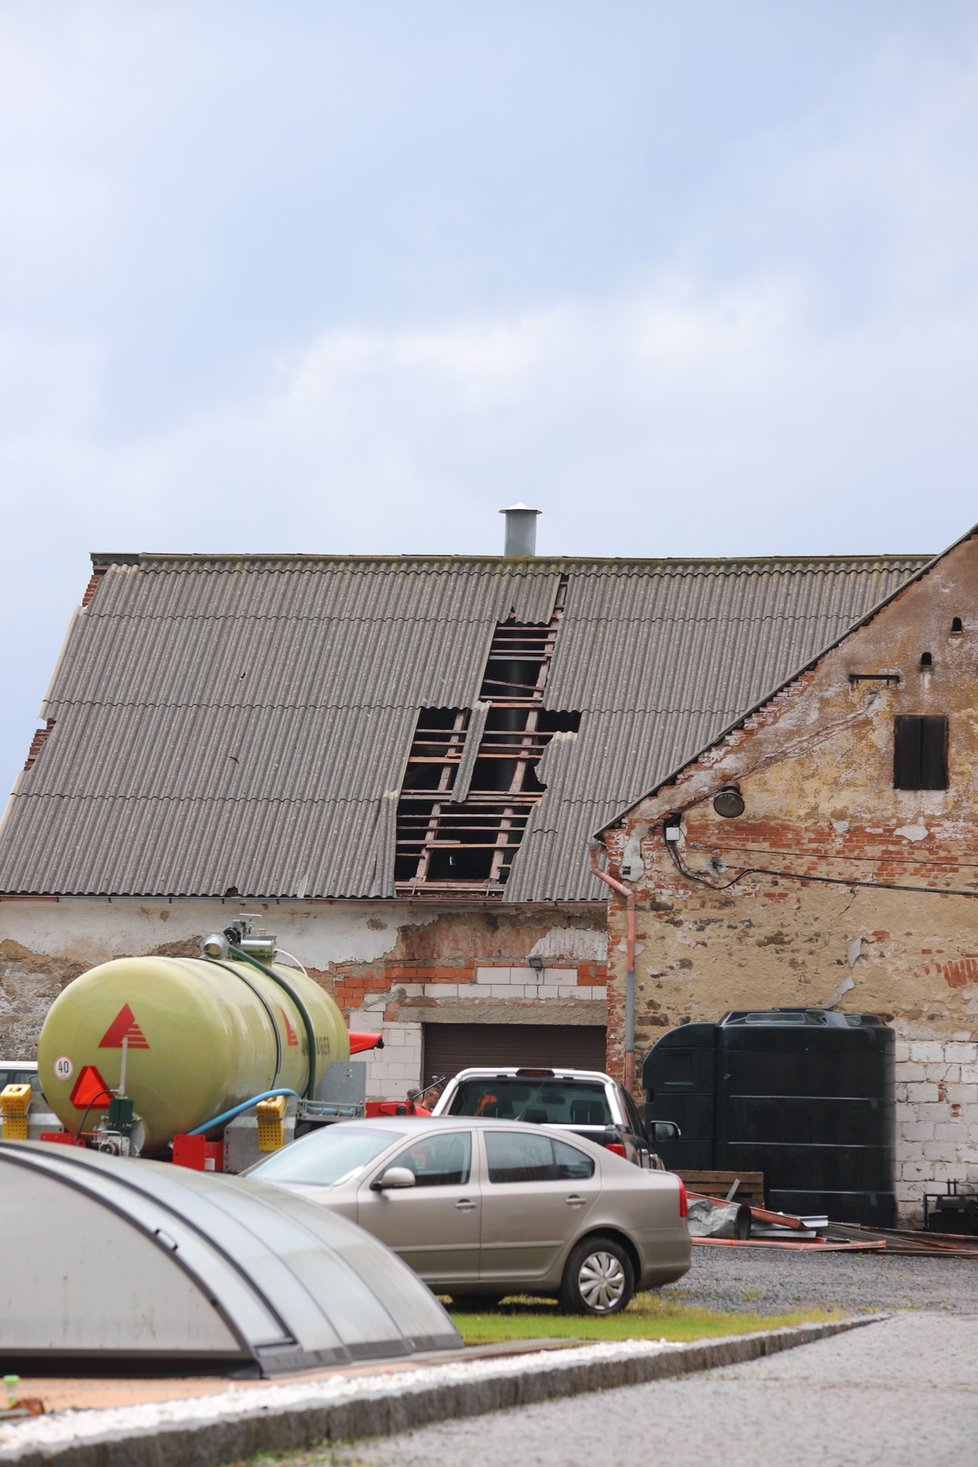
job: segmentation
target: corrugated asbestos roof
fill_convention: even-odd
[[[505,892],[505,901],[597,899],[586,851],[590,835],[659,782],[928,563],[926,557],[710,561],[631,561],[281,557],[140,556],[108,564],[93,600],[73,620],[41,714],[55,723],[32,768],[20,776],[0,832],[0,892],[11,894],[380,898],[393,896],[395,811],[419,708],[475,708],[495,623],[510,617],[535,624],[549,621],[562,575],[569,583],[544,702],[547,708],[581,713],[579,733],[554,735],[537,770],[548,791],[536,806]]]

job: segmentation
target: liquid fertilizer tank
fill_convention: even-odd
[[[283,1087],[309,1100],[317,1099],[329,1065],[350,1056],[349,1033],[336,1003],[304,972],[274,963],[274,946],[257,962],[226,948],[218,958],[138,957],[117,959],[91,969],[71,982],[53,1003],[42,1028],[38,1046],[39,1079],[47,1103],[66,1129],[76,1135],[108,1107],[113,1094],[127,1096],[137,1119],[132,1151],[148,1156],[163,1156],[174,1135],[185,1133],[266,1092]]]
[[[423,1282],[397,1256],[356,1224],[293,1193],[246,1179],[205,1174],[170,1165],[49,1143],[0,1141],[0,1196],[3,1200],[5,1262],[0,1272],[0,1371],[59,1373],[108,1368],[161,1369],[266,1377],[300,1370],[461,1348],[461,1339],[445,1310]]]

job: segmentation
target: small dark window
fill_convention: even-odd
[[[956,635],[963,633],[963,625],[962,620],[959,616],[955,616],[952,620],[951,629],[951,634]]]
[[[894,786],[900,790],[947,789],[947,759],[948,721],[945,715],[899,716],[895,718],[894,759]]]
[[[931,652],[922,652],[920,659],[920,666],[921,670],[931,670],[933,665],[933,660]]]

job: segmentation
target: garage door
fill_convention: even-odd
[[[565,1067],[604,1071],[606,1067],[606,1032],[603,1026],[569,1026],[490,1024],[426,1024],[424,1028],[424,1083],[429,1085],[437,1076],[450,1076],[467,1067],[488,1065]]]

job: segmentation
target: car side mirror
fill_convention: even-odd
[[[380,1191],[392,1189],[401,1189],[416,1186],[416,1176],[408,1167],[400,1166],[391,1166],[370,1184],[370,1189],[374,1191]]]
[[[650,1124],[650,1139],[656,1143],[669,1142],[679,1139],[682,1133],[678,1124],[670,1121],[657,1121]]]

